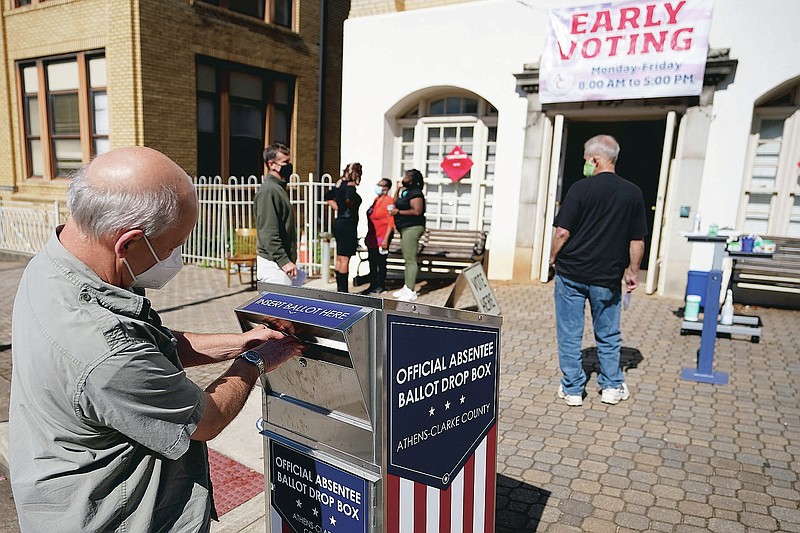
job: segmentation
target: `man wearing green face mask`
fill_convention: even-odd
[[[617,141],[609,135],[597,135],[584,144],[584,178],[571,187],[563,201],[554,223],[555,229],[549,262],[555,269],[555,299],[559,361],[563,376],[557,394],[570,406],[581,406],[587,377],[582,367],[581,342],[583,337],[585,304],[589,300],[600,365],[599,382],[602,402],[614,405],[629,398],[629,392],[619,365],[621,344],[620,321],[621,281],[624,277],[627,293],[638,287],[638,272],[644,253],[644,239],[647,229],[642,192],[637,186],[617,175],[615,169],[619,148]]]
[[[596,170],[596,166],[595,163],[591,162],[591,160],[587,160],[584,164],[583,169],[583,174],[585,177],[589,177],[594,175]]]

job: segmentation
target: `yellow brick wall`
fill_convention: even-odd
[[[9,78],[10,73],[6,67],[6,63],[4,60],[0,68],[0,199],[14,188],[14,173],[16,153],[12,148],[10,128],[1,126],[10,126],[14,112],[10,100],[14,85],[13,78]],[[5,13],[7,9],[6,0],[0,0],[0,60],[7,57]]]
[[[104,48],[109,65],[108,81],[110,101],[125,102],[119,106],[112,105],[110,118],[112,147],[131,144],[129,132],[134,121],[135,107],[126,87],[132,85],[131,64],[132,5],[136,2],[111,2],[107,0],[51,0],[37,5],[11,9],[11,0],[3,0],[3,24],[7,48],[3,57],[3,70],[8,82],[0,90],[3,106],[10,110],[6,116],[0,116],[0,154],[13,154],[0,162],[0,184],[6,186],[0,194],[5,198],[12,196],[5,189],[16,187],[14,199],[50,201],[64,197],[67,180],[40,181],[24,179],[23,135],[18,98],[18,76],[16,61]]]
[[[288,74],[296,78],[294,111],[291,142],[296,169],[304,175],[316,171],[320,0],[296,1],[295,12],[297,33],[191,0],[47,0],[33,6],[11,9],[11,0],[0,0],[3,9],[0,36],[8,48],[0,51],[4,66],[0,84],[0,198],[50,201],[64,196],[67,180],[39,181],[24,179],[22,136],[17,89],[16,61],[101,48],[106,50],[110,119],[110,139],[112,148],[140,144],[154,147],[166,153],[191,173],[195,171],[197,159],[195,56],[201,55]],[[341,54],[341,27],[349,9],[331,9],[329,26],[340,36],[329,54],[335,58],[328,62],[329,77],[326,104],[324,160],[333,162],[333,175],[338,165],[340,138]]]
[[[342,74],[343,59],[342,55],[343,43],[343,25],[348,16],[350,9],[350,2],[345,0],[339,0],[335,2],[328,2],[327,53],[325,78],[323,124],[323,135],[324,147],[322,157],[322,171],[336,177],[343,166],[340,161]]]
[[[144,114],[144,142],[166,152],[191,173],[196,167],[196,131],[195,56],[201,55],[296,76],[295,125],[291,142],[295,167],[302,172],[312,171],[315,163],[319,18],[319,2],[303,2],[297,11],[299,34],[199,3],[192,5],[182,2],[143,2],[141,8],[142,40],[142,87]]]

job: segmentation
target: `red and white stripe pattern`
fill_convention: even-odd
[[[387,475],[386,485],[385,533],[493,533],[495,529],[496,463],[497,429],[496,423],[489,431],[462,469],[456,476],[447,490],[442,490],[392,475]],[[294,533],[289,525],[280,516],[274,507],[270,506],[272,533]]]
[[[447,490],[442,490],[392,475],[387,475],[385,525],[385,533],[494,533],[497,426],[494,425],[461,470],[456,476]]]

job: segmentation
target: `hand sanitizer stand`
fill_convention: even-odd
[[[720,309],[719,300],[721,291],[722,271],[722,260],[726,252],[726,242],[728,237],[723,235],[715,236],[709,236],[704,234],[690,233],[684,235],[690,243],[714,243],[714,251],[712,267],[708,274],[707,286],[704,299],[705,303],[702,323],[698,322],[683,320],[681,326],[681,335],[685,334],[691,331],[701,331],[701,343],[698,351],[697,368],[684,368],[680,374],[681,379],[716,384],[728,384],[728,373],[713,371],[713,363],[717,333],[751,335],[751,342],[757,342],[761,335],[761,322],[759,317],[740,316],[734,315],[733,325],[718,325],[718,317]]]
[[[714,384],[728,384],[728,373],[712,371],[717,329],[717,319],[719,311],[719,296],[721,288],[722,273],[721,269],[722,257],[727,237],[691,236],[687,236],[688,242],[713,242],[715,246],[713,263],[708,275],[707,281],[700,347],[698,351],[697,368],[684,368],[680,374],[681,379]],[[698,324],[694,322],[683,320],[682,329],[686,329],[686,324]]]

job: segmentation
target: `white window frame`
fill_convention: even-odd
[[[99,49],[54,56],[48,56],[18,61],[16,66],[17,74],[17,85],[22,148],[25,179],[35,181],[47,181],[66,180],[80,165],[88,163],[93,157],[107,151],[110,145],[110,131],[98,132],[97,128],[99,116],[94,106],[93,96],[104,94],[108,99],[108,68],[106,63],[94,74],[99,74],[102,82],[92,80],[91,61],[101,58],[105,61],[105,50]],[[78,133],[60,134],[55,132],[53,121],[54,112],[51,103],[54,96],[73,93],[77,95],[78,105]],[[74,64],[77,71],[77,87],[64,90],[52,87],[48,69],[53,65]],[[71,171],[59,173],[56,144],[61,139],[78,141],[80,148],[80,162],[76,157],[73,162],[74,167]],[[34,153],[29,143],[30,136],[28,130],[30,117],[26,103],[31,97],[36,99],[38,111],[38,139],[41,147],[38,155],[41,165],[41,173],[35,173]],[[35,92],[25,87],[24,74],[25,69],[34,69],[37,79]],[[98,140],[105,140],[104,150],[98,151]],[[109,103],[106,99],[106,120],[110,121]]]
[[[800,169],[797,164],[800,154],[800,109],[795,106],[757,108],[753,131],[748,142],[748,155],[745,166],[746,170],[736,225],[744,231],[749,232],[745,225],[750,195],[764,194],[770,196],[766,235],[777,236],[800,236],[800,184],[798,184]],[[764,120],[776,120],[783,119],[783,125],[774,186],[770,187],[755,187],[752,182],[756,153],[760,138],[761,125]]]
[[[449,229],[466,226],[472,230],[489,230],[491,223],[491,210],[493,206],[495,176],[494,172],[487,180],[487,150],[491,143],[495,145],[495,159],[497,154],[496,141],[488,142],[490,128],[497,128],[498,114],[488,115],[489,103],[474,94],[447,93],[420,100],[414,117],[397,119],[398,131],[395,141],[393,168],[397,169],[397,174],[401,176],[410,161],[403,159],[403,129],[413,128],[414,132],[412,168],[417,168],[422,172],[425,179],[426,202],[429,207],[426,218],[430,227]],[[454,183],[442,172],[428,175],[426,171],[431,161],[427,160],[427,139],[429,129],[446,127],[473,127],[473,132],[471,157],[473,162],[469,178],[462,178],[456,186],[469,186],[469,196],[463,196],[460,202],[456,199],[455,212],[451,214],[442,214],[442,208],[447,200],[443,187]],[[477,115],[428,115],[428,107],[432,101],[452,96],[475,99],[479,102]],[[459,214],[458,203],[462,206],[466,204],[470,207],[468,218]],[[430,206],[439,204],[435,214],[431,212]]]

